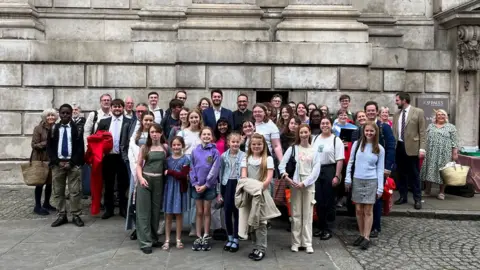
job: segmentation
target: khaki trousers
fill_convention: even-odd
[[[315,189],[313,184],[309,187],[301,189],[291,188],[291,198],[292,220],[291,224],[292,240],[292,246],[301,247],[312,247],[312,231],[313,209],[315,202],[314,197]]]
[[[67,215],[66,206],[66,201],[65,196],[67,183],[68,183],[68,187],[70,199],[70,211],[72,215],[80,215],[82,210],[81,197],[81,167],[77,166],[74,166],[67,170],[64,169],[57,165],[52,168],[53,195],[54,203],[58,211],[58,215],[65,216]]]

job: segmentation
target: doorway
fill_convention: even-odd
[[[288,102],[289,92],[290,91],[256,91],[256,103],[270,102],[274,94],[280,94],[282,97],[282,105],[286,104]]]

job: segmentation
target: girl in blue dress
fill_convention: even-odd
[[[190,162],[188,157],[182,153],[185,148],[185,143],[183,138],[175,135],[170,142],[170,148],[172,152],[171,156],[167,158],[167,169],[165,173],[167,180],[165,185],[163,210],[166,214],[165,235],[165,242],[161,249],[165,250],[169,250],[170,246],[170,235],[173,217],[175,214],[176,224],[176,248],[183,249],[184,246],[181,240],[182,226],[182,214],[187,211],[189,207],[188,186],[189,185],[187,177],[190,170]]]

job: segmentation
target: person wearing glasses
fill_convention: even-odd
[[[233,129],[234,131],[241,132],[243,127],[242,125],[245,120],[248,120],[252,118],[252,111],[247,108],[248,106],[248,102],[249,100],[247,95],[242,93],[238,95],[237,100],[237,110],[233,112],[233,124],[234,122]]]
[[[89,113],[89,114],[85,123],[83,132],[83,136],[85,147],[85,152],[87,148],[87,138],[91,135],[96,133],[97,127],[99,121],[106,118],[111,117],[111,113],[110,111],[112,98],[110,94],[106,93],[100,96],[100,109]]]

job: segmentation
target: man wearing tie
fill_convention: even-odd
[[[396,104],[399,110],[394,116],[393,125],[393,131],[397,141],[396,154],[396,163],[400,178],[397,183],[399,187],[400,197],[395,203],[397,205],[407,203],[408,197],[408,188],[409,184],[413,188],[414,208],[418,210],[422,208],[421,199],[421,191],[419,175],[419,158],[425,157],[425,125],[424,112],[422,109],[414,107],[410,105],[410,94],[401,92],[396,94]]]
[[[52,170],[53,190],[53,196],[58,212],[57,220],[50,225],[53,227],[57,227],[69,222],[67,216],[65,196],[65,189],[68,179],[68,187],[70,195],[70,211],[73,217],[72,221],[76,226],[80,227],[84,226],[84,222],[80,218],[82,208],[81,201],[81,186],[80,175],[81,167],[84,163],[84,150],[83,135],[80,128],[72,121],[72,114],[73,108],[68,104],[64,104],[59,108],[60,123],[55,124],[53,129],[47,139],[47,150]]]
[[[128,162],[128,149],[129,139],[128,137],[131,119],[124,117],[124,102],[120,99],[116,99],[112,101],[111,106],[112,117],[101,120],[98,125],[98,130],[103,130],[108,131],[112,134],[113,142],[113,148],[110,154],[105,155],[102,162],[103,168],[103,179],[105,187],[104,198],[105,212],[101,219],[108,219],[114,215],[114,194],[115,178],[117,181],[118,192],[119,200],[119,212],[122,217],[126,217],[126,212],[127,202],[126,191],[129,185],[129,178],[127,166]]]

